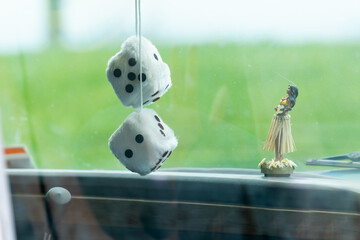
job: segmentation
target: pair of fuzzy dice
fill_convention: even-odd
[[[127,39],[122,45],[121,51],[119,52],[109,60],[106,72],[107,77],[113,88],[117,96],[124,106],[138,108],[141,106],[140,79],[142,80],[143,105],[148,105],[158,100],[171,86],[170,70],[167,64],[163,62],[158,50],[152,45],[150,41],[143,37],[141,38],[142,72],[142,79],[140,73],[138,38],[134,36]],[[157,170],[170,155],[176,147],[178,143],[173,131],[165,124],[154,110],[148,109],[140,109],[130,114],[109,139],[109,146],[111,151],[122,164],[128,169],[141,175],[145,175]]]
[[[142,109],[131,113],[119,128],[114,132],[109,141],[110,150],[122,163],[128,169],[141,175],[145,175],[160,168],[163,163],[170,155],[177,145],[177,140],[172,129],[167,126],[153,109]]]
[[[138,37],[133,36],[129,38],[122,44],[121,51],[119,52],[109,60],[107,69],[106,71],[107,77],[113,88],[117,96],[124,106],[138,108],[141,106],[140,97],[140,71]],[[162,59],[156,47],[146,38],[142,37],[141,39],[142,65],[142,70],[143,106],[148,105],[158,100],[171,86],[170,70],[168,66]]]

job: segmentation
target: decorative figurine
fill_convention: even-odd
[[[273,117],[266,141],[264,146],[264,150],[271,151],[275,151],[275,159],[268,161],[264,158],[257,166],[261,168],[261,172],[265,174],[265,176],[290,176],[296,166],[294,162],[285,158],[283,154],[295,151],[294,150],[294,141],[291,132],[290,116],[288,113],[295,105],[298,94],[298,87],[289,84],[287,91],[288,96],[281,99],[279,105],[274,108],[276,112]]]

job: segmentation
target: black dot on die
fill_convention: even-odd
[[[158,62],[158,58],[156,54],[154,52],[154,57]]]
[[[170,155],[172,154],[172,151],[170,151],[167,157],[167,158],[171,156]]]
[[[130,58],[128,61],[128,64],[131,66],[135,66],[136,64],[136,60],[134,58]]]
[[[143,83],[146,79],[146,74],[142,73],[142,81]],[[138,76],[138,80],[140,80],[140,73]]]
[[[166,136],[164,132],[161,130],[160,129],[160,133],[165,137]]]
[[[164,128],[162,124],[160,123],[158,123],[158,125],[163,131],[164,129]]]
[[[160,122],[160,118],[156,115],[154,116],[157,121]]]
[[[137,136],[136,134],[135,141],[138,143],[142,143],[144,141],[144,137],[140,134],[138,134]]]
[[[128,74],[128,79],[132,81],[136,79],[136,74],[132,72],[131,72],[129,73]]]
[[[162,157],[165,157],[168,153],[168,151],[167,151],[163,153]]]
[[[120,77],[122,72],[121,71],[120,69],[116,68],[113,73],[115,77],[119,78]]]
[[[156,92],[152,95],[151,96],[153,97],[159,93],[159,91]]]
[[[127,158],[131,158],[133,155],[133,151],[129,149],[125,150],[125,155]]]
[[[133,92],[134,88],[131,84],[128,84],[128,86],[127,84],[125,88],[126,92],[130,93]]]
[[[155,102],[161,98],[159,97],[158,97],[154,99],[153,102]]]

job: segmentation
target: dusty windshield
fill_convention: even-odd
[[[291,128],[295,151],[284,154],[296,163],[299,171],[327,169],[305,165],[308,159],[359,151],[360,115],[359,106],[360,72],[360,4],[356,1],[328,1],[324,9],[324,2],[302,1],[227,1],[142,1],[142,34],[156,46],[162,59],[170,67],[172,88],[154,104],[144,107],[155,110],[172,129],[178,140],[178,145],[161,168],[197,167],[204,168],[256,168],[262,158],[275,158],[274,151],[263,151],[276,106],[287,94],[288,85],[295,85],[298,89],[296,103],[288,113],[291,117]],[[10,1],[6,2],[0,10],[0,21],[3,34],[0,40],[0,103],[4,133],[4,143],[9,146],[24,145],[39,168],[72,169],[126,169],[109,150],[108,142],[111,135],[134,110],[121,104],[105,74],[109,59],[119,51],[123,42],[135,33],[134,2],[130,1],[63,1],[31,1],[20,4]]]

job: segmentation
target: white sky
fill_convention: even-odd
[[[174,42],[235,41],[274,40],[285,42],[321,41],[349,41],[360,40],[360,0],[217,0],[142,0],[142,20],[143,34],[149,38],[157,41]],[[72,47],[80,46],[108,44],[124,40],[134,33],[134,0],[61,0],[62,37]],[[11,0],[0,3],[0,53],[16,51],[20,47],[26,50],[40,48],[48,43],[48,17],[46,0]]]

